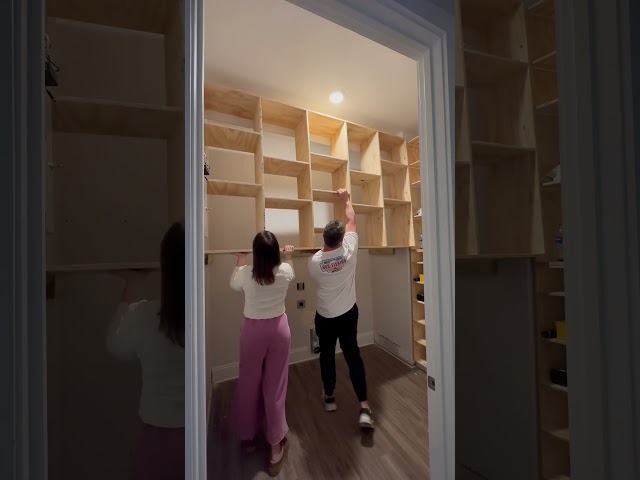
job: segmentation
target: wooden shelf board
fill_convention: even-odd
[[[557,53],[556,51],[553,51],[532,61],[532,68],[536,69],[548,71],[556,71]]]
[[[465,49],[465,66],[468,79],[471,84],[476,84],[495,83],[517,72],[527,71],[528,64],[522,61],[467,49]]]
[[[495,18],[495,16],[507,13],[514,10],[521,2],[521,0],[460,0],[460,8],[464,11],[465,15],[486,17],[489,18]]]
[[[407,200],[400,200],[388,198],[385,198],[384,201],[385,208],[392,208],[404,206],[411,205],[411,201]]]
[[[564,269],[564,262],[562,261],[552,261],[554,262],[549,262],[549,268],[556,269]]]
[[[355,170],[351,170],[350,173],[351,184],[366,184],[380,179],[382,177],[376,174],[368,173]]]
[[[341,159],[327,155],[311,153],[311,166],[312,170],[330,173],[334,172],[348,163],[348,160]]]
[[[456,259],[463,260],[486,259],[501,259],[524,258],[530,258],[535,257],[539,254],[529,253],[478,253],[480,254],[466,255],[456,255]]]
[[[267,99],[262,99],[262,116],[263,124],[270,124],[279,126],[290,129],[296,129],[296,128],[305,115],[305,111],[301,109]]]
[[[424,301],[420,301],[416,299],[412,300],[416,303],[423,305],[425,305],[425,302]]]
[[[361,144],[368,140],[376,134],[376,131],[370,128],[355,124],[351,123],[347,123],[347,127],[348,139],[350,143]]]
[[[548,295],[554,297],[565,297],[565,292],[549,292]]]
[[[415,147],[419,148],[419,136],[417,136],[407,142],[408,146]],[[456,88],[458,88],[457,86]]]
[[[265,197],[265,208],[278,209],[295,210],[299,210],[312,204],[311,200],[293,199],[285,198]]]
[[[543,116],[547,116],[558,117],[558,99],[555,99],[536,106],[536,114]]]
[[[427,367],[427,363],[426,360],[422,359],[415,360],[418,365],[424,369],[428,368]]]
[[[204,105],[205,111],[213,111],[237,117],[254,120],[260,99],[255,96],[234,90],[216,86],[211,84],[205,84],[204,89]]]
[[[417,170],[420,170],[420,160],[413,162],[408,165],[410,166],[408,167],[413,168]]]
[[[395,136],[380,132],[379,136],[380,148],[383,151],[390,151],[394,148],[398,146],[403,144],[406,140],[401,137]]]
[[[219,148],[249,153],[255,153],[261,137],[259,133],[245,129],[219,125],[205,120],[204,137],[206,147]]]
[[[329,190],[313,189],[313,200],[319,202],[332,203],[336,202],[339,198],[336,191]]]
[[[542,384],[542,385],[547,388],[556,391],[564,393],[568,393],[568,388],[561,385],[557,385],[549,382],[546,382]]]
[[[148,138],[168,138],[171,134],[180,124],[182,113],[180,109],[171,107],[148,105],[97,99],[89,99],[74,97],[57,97],[55,102],[52,102],[52,114],[53,130],[58,132],[122,136]]]
[[[427,346],[426,343],[426,339],[415,339],[415,343],[417,343],[425,347]]]
[[[421,319],[419,320],[414,320],[414,322],[424,326],[426,326],[426,321],[425,319]]]
[[[411,262],[418,265],[423,265],[424,262],[420,261],[414,261],[416,262]]]
[[[125,2],[121,0],[102,0],[98,2],[82,0],[48,0],[46,4],[47,10],[47,16],[88,23],[97,24],[121,28],[163,34],[165,30],[170,11],[171,0],[129,0]]]
[[[421,182],[419,179],[418,181],[411,183],[411,187],[414,188],[421,188]]]
[[[543,191],[552,192],[560,192],[561,190],[561,182],[546,182],[541,185],[543,189]]]
[[[472,151],[474,158],[483,159],[506,159],[524,155],[531,155],[535,153],[535,148],[531,147],[516,146],[490,142],[480,141],[472,141]]]
[[[159,262],[132,262],[128,263],[125,262],[121,263],[82,264],[51,265],[46,267],[47,273],[105,273],[129,270],[158,270],[160,266]]]
[[[424,285],[424,282],[416,281],[415,280],[412,282],[418,285]]]
[[[308,171],[310,167],[308,163],[281,159],[272,157],[264,157],[264,173],[267,174],[292,177],[298,177]]]
[[[324,227],[314,227],[314,233],[317,234],[323,234],[324,232]]]
[[[552,477],[547,477],[546,480],[570,480],[570,477],[568,476],[563,475],[560,475]]]
[[[544,431],[548,434],[555,438],[566,442],[570,442],[570,436],[569,431],[566,427],[565,429],[545,430]]]
[[[310,134],[325,137],[331,137],[341,129],[345,122],[337,118],[313,112],[308,112],[309,126],[309,130]]]
[[[353,204],[353,207],[356,214],[363,214],[380,213],[383,209],[383,207],[375,206],[360,204]],[[380,247],[376,247],[374,248],[378,248]]]
[[[539,0],[529,6],[528,11],[530,15],[552,18],[555,16],[555,4],[554,0]]]
[[[230,255],[236,253],[241,253],[252,254],[252,248],[242,249],[227,250],[229,249],[221,250],[206,250],[204,255]],[[295,246],[294,257],[296,252],[315,252],[321,249],[317,247],[303,247]]]
[[[211,179],[207,178],[207,195],[239,197],[256,197],[261,192],[263,187],[257,184]]]
[[[399,163],[385,160],[381,160],[381,167],[383,175],[394,175],[408,168],[408,165],[404,165]]]
[[[541,340],[545,343],[556,345],[566,346],[566,341],[559,340],[556,338],[546,338],[542,337]]]

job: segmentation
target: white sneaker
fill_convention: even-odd
[[[322,396],[324,403],[326,412],[335,412],[337,409],[337,405],[335,401],[335,397],[333,396],[326,396],[323,390]]]
[[[367,408],[361,408],[359,418],[359,424],[361,428],[370,429],[374,429],[374,422],[372,417],[371,410]]]

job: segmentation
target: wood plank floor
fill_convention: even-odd
[[[427,380],[423,371],[411,368],[376,346],[368,346],[361,349],[367,372],[369,398],[376,423],[374,434],[363,434],[357,425],[358,405],[349,380],[348,370],[341,354],[337,359],[337,393],[338,412],[325,413],[321,398],[320,368],[318,360],[292,365],[290,371],[287,402],[290,448],[288,459],[280,475],[279,479],[376,480],[429,479],[428,452]],[[217,384],[213,394],[208,444],[208,478],[218,480],[249,480],[269,478],[265,470],[268,448],[262,441],[257,452],[251,455],[243,454],[229,422],[235,381]]]

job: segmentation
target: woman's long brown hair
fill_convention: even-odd
[[[263,231],[255,236],[253,243],[253,263],[252,278],[261,285],[272,285],[275,281],[275,277],[274,268],[281,264],[280,249],[277,239],[274,234],[268,231]]]
[[[185,326],[185,236],[184,225],[177,221],[167,231],[162,241],[160,262],[161,266],[161,296],[160,321],[159,328],[171,342],[184,348]]]

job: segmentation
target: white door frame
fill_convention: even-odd
[[[421,9],[429,14],[430,22],[392,0],[322,0],[287,0],[290,2],[417,61],[419,110],[419,122],[423,216],[424,260],[426,311],[427,367],[428,374],[435,382],[435,390],[428,389],[429,445],[430,479],[455,480],[455,265],[454,160],[455,14],[446,12],[429,0],[422,0]]]

